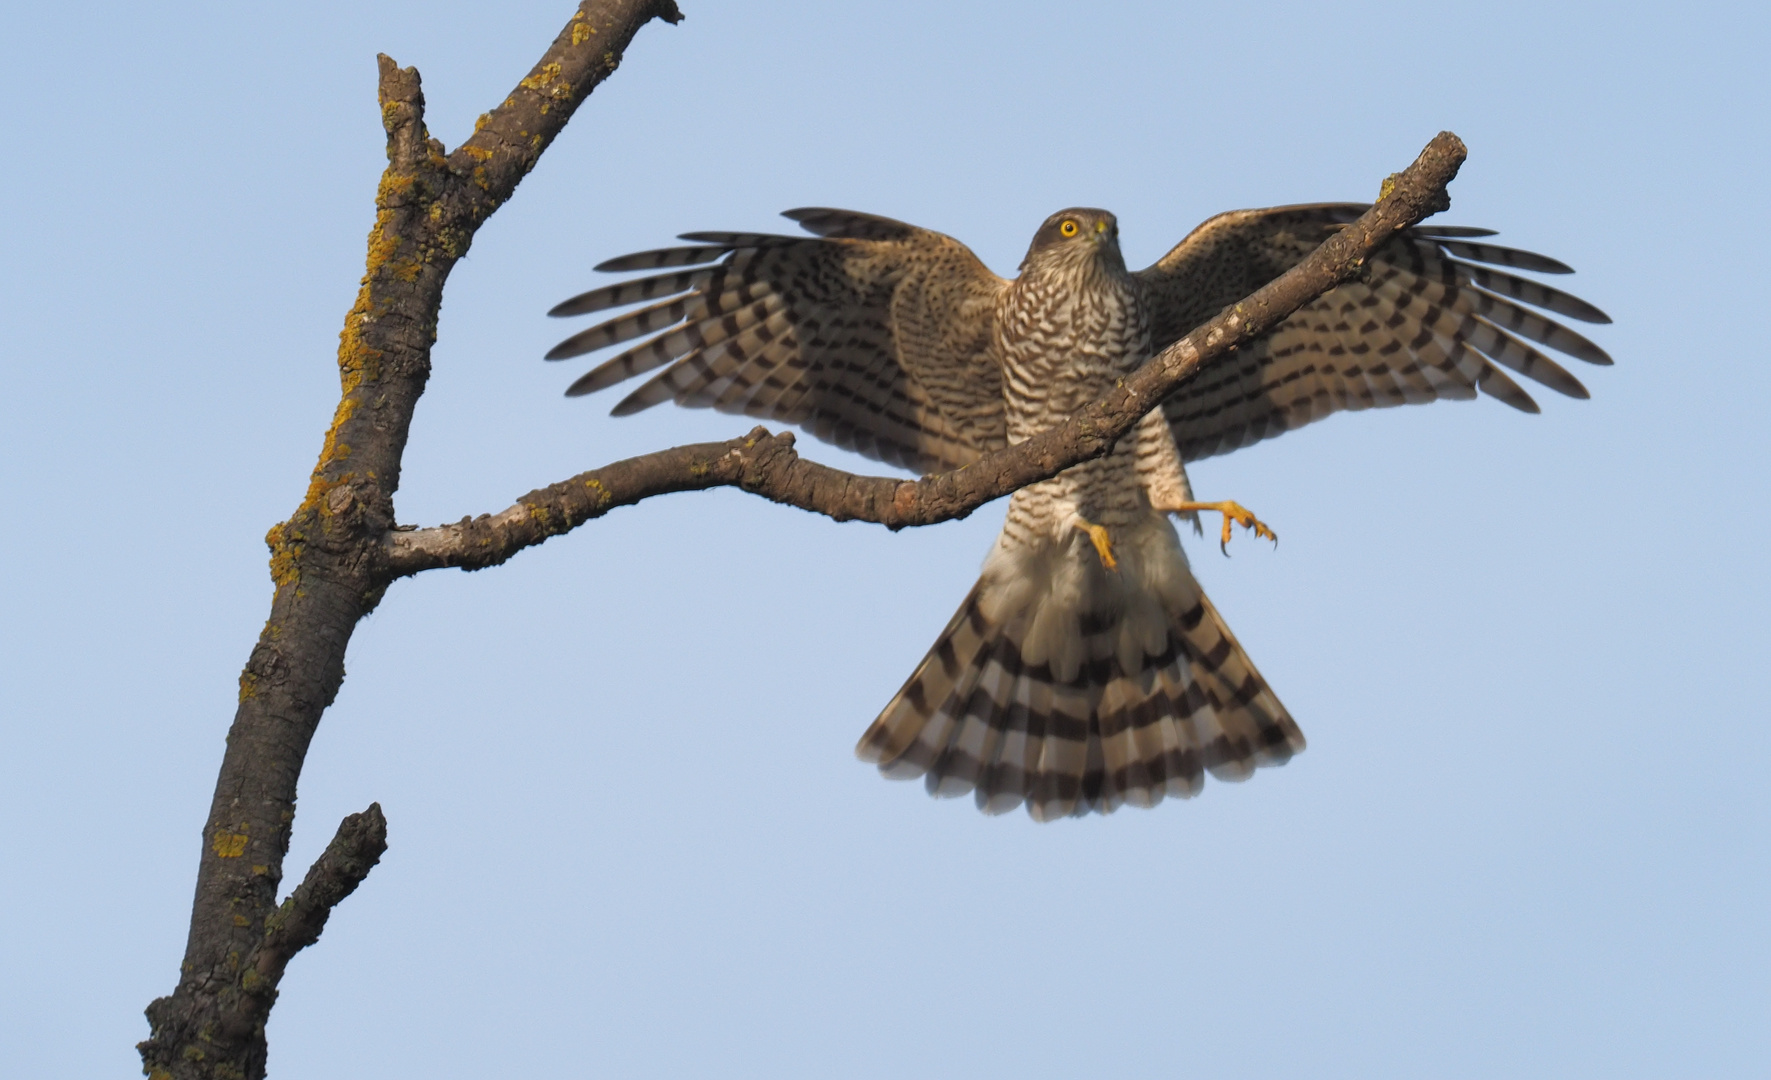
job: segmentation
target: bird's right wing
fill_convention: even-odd
[[[838,210],[802,209],[786,213],[815,237],[719,232],[683,234],[694,245],[649,251],[606,261],[597,270],[628,271],[688,267],[603,287],[561,303],[549,315],[576,315],[653,301],[572,336],[546,354],[549,360],[566,359],[651,334],[573,382],[567,395],[589,394],[659,367],[665,368],[616,405],[613,415],[626,415],[665,401],[792,423],[842,448],[924,473],[954,469],[1007,442],[1000,369],[991,340],[995,303],[1006,282],[992,274],[970,250],[948,236],[879,217]]]
[[[1201,371],[1163,404],[1182,457],[1190,461],[1230,451],[1299,427],[1337,411],[1476,397],[1479,390],[1523,411],[1538,412],[1535,402],[1501,366],[1571,397],[1589,396],[1578,380],[1536,346],[1542,345],[1591,364],[1611,364],[1605,352],[1575,331],[1534,310],[1589,323],[1610,322],[1602,311],[1575,297],[1508,271],[1566,274],[1570,268],[1551,258],[1483,242],[1491,230],[1420,224],[1389,239],[1370,256],[1362,274],[1302,307],[1272,332]],[[1368,209],[1359,204],[1316,204],[1224,213],[1206,221],[1156,264],[1138,274],[1150,298],[1157,350],[1293,267],[1327,238]]]

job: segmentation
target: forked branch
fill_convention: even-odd
[[[364,812],[347,816],[321,856],[315,861],[303,881],[266,923],[266,934],[251,962],[260,979],[274,986],[294,954],[317,941],[334,907],[357,889],[386,850],[387,822],[378,803],[372,803]]]
[[[343,680],[345,651],[357,622],[378,604],[390,579],[382,555],[411,421],[427,380],[444,284],[481,224],[508,198],[584,99],[615,69],[632,37],[652,19],[681,20],[674,0],[583,0],[531,71],[477,123],[473,135],[451,153],[427,134],[419,74],[381,57],[379,91],[389,161],[378,188],[360,292],[345,319],[338,354],[341,393],[303,500],[268,536],[274,592],[268,618],[240,676],[238,704],[205,823],[189,932],[176,986],[146,1009],[152,1033],[137,1047],[152,1080],[256,1080],[265,1074],[265,1026],[283,968],[294,954],[316,938],[331,908],[359,884],[385,845],[385,825],[377,808],[350,818],[304,883],[281,905],[277,894],[295,815],[296,788],[312,735]]]

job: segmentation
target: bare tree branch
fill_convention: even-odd
[[[378,803],[372,803],[364,812],[347,816],[323,853],[314,863],[300,886],[285,900],[277,914],[266,920],[265,936],[250,966],[272,992],[293,954],[317,941],[334,907],[356,890],[386,850],[387,822]]]
[[[177,988],[147,1007],[152,1034],[137,1047],[152,1080],[257,1080],[265,1074],[264,1022],[273,999],[257,961],[284,963],[321,909],[290,923],[276,901],[302,763],[317,725],[344,678],[343,658],[356,622],[377,605],[389,581],[382,540],[393,524],[393,499],[414,411],[426,384],[444,284],[482,222],[506,200],[583,100],[614,70],[635,33],[652,19],[681,20],[673,0],[585,0],[533,69],[451,155],[428,135],[419,74],[380,57],[380,101],[389,161],[377,191],[362,286],[343,326],[338,356],[342,392],[305,496],[289,518],[268,534],[274,594],[266,623],[240,677],[239,700],[204,831],[190,928]],[[323,867],[293,911],[321,902],[345,879]]]
[[[897,529],[964,517],[979,506],[1109,451],[1136,423],[1208,363],[1265,334],[1299,308],[1360,272],[1366,258],[1394,234],[1449,206],[1448,189],[1467,153],[1456,135],[1442,131],[1407,170],[1386,180],[1380,200],[1355,222],[1329,238],[1297,266],[1195,330],[1146,363],[1106,397],[1076,414],[1066,423],[951,472],[912,481],[855,475],[798,458],[791,433],[773,434],[759,427],[738,440],[678,447],[611,464],[525,495],[506,511],[429,529],[389,531],[384,542],[388,569],[397,578],[444,565],[475,569],[500,564],[517,552],[617,508],[663,493],[731,486],[839,520],[865,520]]]

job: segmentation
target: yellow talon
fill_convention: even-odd
[[[1105,568],[1111,571],[1117,571],[1117,562],[1113,554],[1111,542],[1108,530],[1105,526],[1081,521],[1077,526],[1087,533]]]
[[[1232,524],[1238,524],[1254,532],[1256,536],[1270,539],[1277,543],[1276,533],[1264,523],[1258,520],[1254,514],[1233,500],[1213,503],[1184,503],[1177,507],[1171,508],[1171,512],[1182,513],[1205,511],[1220,512],[1224,517],[1220,548],[1227,556],[1227,545],[1232,537]]]

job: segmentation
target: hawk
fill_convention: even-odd
[[[1257,342],[1203,369],[1105,455],[1016,492],[979,580],[922,662],[861,738],[856,753],[890,778],[922,777],[934,796],[971,794],[992,815],[1023,805],[1039,821],[1196,795],[1206,774],[1237,781],[1302,751],[1305,738],[1193,577],[1170,515],[1222,512],[1225,543],[1234,520],[1266,537],[1272,532],[1236,503],[1195,502],[1184,463],[1244,447],[1339,411],[1488,395],[1528,413],[1539,409],[1505,368],[1573,398],[1589,395],[1540,345],[1595,365],[1612,362],[1594,343],[1536,310],[1592,324],[1611,321],[1590,303],[1510,272],[1571,273],[1560,261],[1483,241],[1493,230],[1419,225],[1399,233],[1369,258],[1362,277],[1325,293]],[[600,271],[665,271],[585,292],[549,312],[564,317],[651,302],[571,336],[546,355],[555,361],[643,338],[572,383],[567,395],[584,395],[662,367],[613,408],[618,417],[667,401],[791,423],[842,448],[923,473],[952,470],[1057,424],[1188,331],[1279,275],[1368,208],[1361,204],[1318,204],[1226,213],[1209,219],[1151,267],[1129,273],[1119,250],[1117,219],[1102,209],[1068,208],[1043,222],[1013,280],[997,277],[964,245],[945,235],[882,217],[821,207],[786,212],[812,236],[697,231],[682,245],[610,259]]]

